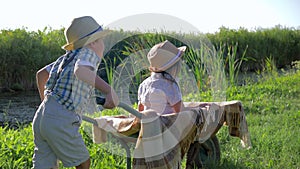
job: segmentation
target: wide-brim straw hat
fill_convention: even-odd
[[[166,70],[171,67],[181,59],[181,57],[185,51],[186,50],[186,46],[182,46],[177,48],[176,46],[167,40],[163,42],[157,44],[151,48],[147,55],[150,65],[149,70],[153,72],[162,72]]]
[[[70,26],[64,32],[67,43],[61,47],[66,50],[74,50],[82,47],[98,39],[103,38],[111,31],[105,30],[103,30],[103,29],[92,17],[88,16],[84,16],[82,17],[76,18],[72,21]]]

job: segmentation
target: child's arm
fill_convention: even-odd
[[[182,105],[182,101],[180,101],[178,102],[172,106],[173,109],[175,113],[180,113],[178,112],[182,111],[182,107],[183,109]]]
[[[138,111],[141,111],[139,112],[144,111],[144,105],[140,103],[138,105]]]
[[[41,69],[37,71],[36,76],[36,80],[37,86],[39,93],[41,101],[43,101],[44,97],[44,93],[45,85],[49,77],[49,73],[47,69],[47,66],[49,65],[46,66]]]
[[[91,85],[106,95],[106,101],[104,105],[102,105],[106,108],[112,108],[116,107],[119,103],[119,101],[118,97],[113,88],[108,84],[94,72],[91,69],[91,67],[87,66],[80,65],[75,67],[74,72],[75,76],[79,79]]]

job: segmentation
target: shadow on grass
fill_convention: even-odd
[[[216,163],[212,164],[207,164],[207,165],[202,168],[204,169],[249,169],[249,167],[247,167],[241,164],[237,164],[237,163],[229,159],[224,159],[222,160],[221,161],[221,162],[217,164]]]

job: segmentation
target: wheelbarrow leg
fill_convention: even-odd
[[[127,169],[131,169],[131,154],[130,147],[128,145],[123,139],[116,136],[113,137],[117,138],[123,148],[125,149],[126,153],[126,157]]]

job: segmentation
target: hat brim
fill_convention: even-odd
[[[98,39],[106,37],[106,36],[112,32],[113,31],[107,30],[102,30],[104,31],[100,31],[95,33],[90,36],[84,38],[76,41],[74,42],[68,43],[62,46],[62,49],[68,50],[71,51],[69,50],[74,50],[82,47],[88,44],[97,40]]]
[[[155,72],[162,72],[168,69],[178,62],[179,61],[186,50],[187,47],[186,46],[183,46],[176,48],[179,49],[181,52],[179,56],[171,63],[168,64],[168,66],[165,66],[162,68],[151,67],[150,65],[149,69],[150,71]]]

